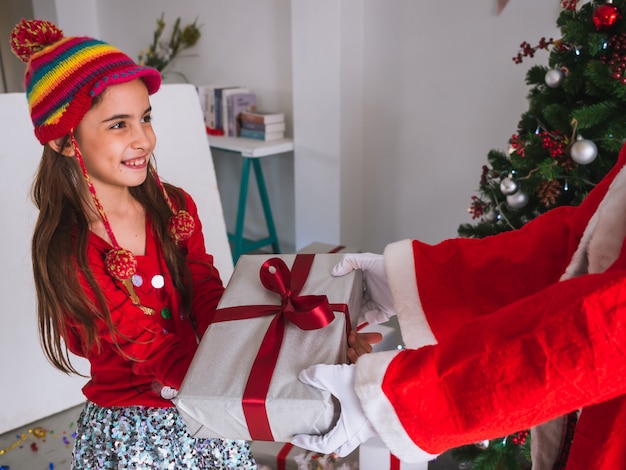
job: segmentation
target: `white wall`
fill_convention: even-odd
[[[555,21],[559,11],[559,3],[534,0],[511,2],[500,16],[494,16],[491,2],[447,2],[445,9],[437,2],[358,0],[343,2],[323,0],[311,4],[294,0],[292,4],[294,99],[294,125],[296,141],[296,234],[298,247],[317,239],[381,251],[387,243],[404,238],[418,238],[431,243],[456,235],[458,224],[471,220],[466,212],[490,148],[506,148],[508,138],[515,132],[519,118],[527,108],[524,74],[530,62],[515,66],[512,59],[523,39],[535,44],[541,36],[557,36]],[[546,52],[537,54],[545,63]]]
[[[292,43],[294,112],[295,164],[295,203],[296,237],[300,246],[313,241],[339,242],[341,226],[339,222],[341,214],[340,202],[342,121],[340,108],[341,102],[341,21],[342,3],[331,0],[321,0],[314,2],[300,2],[292,1]]]
[[[363,196],[367,213],[362,246],[379,251],[390,241],[407,237],[433,242],[456,235],[457,224],[471,220],[467,212],[471,195],[475,192],[488,151],[493,148],[507,149],[509,137],[516,132],[518,120],[527,109],[525,75],[529,62],[517,65],[512,60],[523,40],[536,44],[541,37],[559,37],[555,22],[559,11],[559,1],[531,0],[511,1],[500,16],[493,15],[491,2],[448,1],[445,10],[439,2],[394,1],[393,6],[376,0],[365,0],[364,42],[365,58],[364,141],[366,173]],[[536,55],[542,63],[547,63],[548,54],[543,50]]]
[[[24,72],[24,64],[12,53],[9,40],[11,29],[23,18],[27,18],[33,16],[33,8],[30,3],[19,0],[0,0],[0,39],[0,57],[2,64],[3,83],[0,83],[0,92],[4,91],[9,92],[22,92]]]

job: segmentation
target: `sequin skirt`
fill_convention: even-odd
[[[191,469],[235,469],[256,470],[257,466],[250,451],[249,443],[244,440],[206,439],[194,438],[189,435],[185,425],[175,408],[156,408],[135,406],[127,407],[101,407],[88,401],[78,420],[71,467],[76,470],[115,469],[166,469],[170,470]]]

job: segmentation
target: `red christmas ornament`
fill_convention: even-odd
[[[611,3],[607,3],[599,6],[593,13],[592,18],[596,30],[601,32],[608,31],[617,25],[621,21],[622,15],[618,7],[617,7]]]

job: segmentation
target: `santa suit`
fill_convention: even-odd
[[[622,246],[626,230],[626,146],[614,168],[577,207],[557,207],[517,230],[482,239],[451,239],[433,246],[405,239],[385,248],[385,264],[406,349],[360,356],[356,369],[356,390],[366,414],[390,450],[402,460],[413,461],[421,449],[432,453],[517,432],[582,409],[567,463],[567,470],[626,469],[626,306],[626,253]],[[551,469],[558,450],[547,448],[534,462],[533,470]]]

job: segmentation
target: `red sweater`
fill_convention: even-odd
[[[146,222],[146,252],[144,256],[136,256],[138,264],[133,284],[142,305],[154,309],[154,315],[147,314],[132,302],[126,289],[109,275],[104,264],[104,256],[112,248],[109,243],[92,233],[89,240],[88,259],[95,278],[106,299],[116,333],[112,335],[108,325],[101,319],[96,320],[101,344],[100,350],[95,346],[89,351],[83,350],[78,339],[81,333],[80,328],[74,328],[75,334],[66,335],[66,342],[73,353],[88,359],[91,367],[91,380],[82,388],[87,399],[101,406],[136,406],[171,407],[173,402],[161,398],[159,391],[163,385],[179,388],[197,348],[198,340],[208,326],[223,291],[221,279],[213,263],[213,257],[206,253],[201,225],[194,201],[186,194],[187,210],[195,220],[194,234],[180,247],[187,252],[187,263],[192,273],[193,297],[191,318],[184,317],[181,311],[180,296],[174,287],[160,247],[152,232],[148,216]],[[94,293],[81,276],[82,286],[90,298],[95,301]]]

